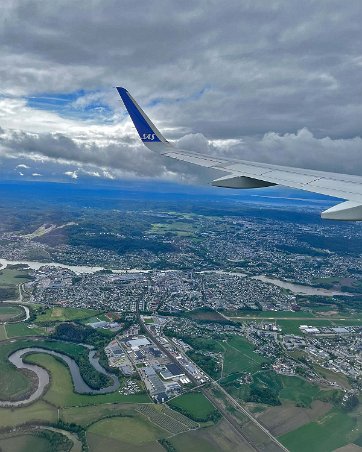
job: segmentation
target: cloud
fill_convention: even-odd
[[[65,171],[64,174],[65,175],[71,178],[72,179],[78,179],[78,172],[76,171]]]
[[[0,30],[1,47],[0,144],[1,173],[28,166],[45,177],[97,177],[103,178],[144,177],[186,182],[206,181],[210,176],[196,168],[165,160],[142,147],[113,87],[120,84],[128,88],[166,136],[181,146],[204,153],[333,171],[362,174],[361,123],[362,110],[361,95],[362,35],[360,31],[362,16],[360,1],[352,0],[347,5],[336,0],[328,2],[271,0],[267,2],[242,2],[231,0],[226,4],[203,0],[193,3],[160,0],[142,4],[129,0],[122,1],[122,9],[116,0],[77,1],[12,0],[4,4]]]
[[[17,168],[21,168],[28,169],[31,168],[27,165],[23,164],[19,164],[15,167]]]

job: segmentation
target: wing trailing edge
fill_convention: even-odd
[[[277,165],[205,155],[177,148],[166,140],[160,132],[126,89],[121,87],[116,87],[140,137],[141,141],[151,150],[171,158],[201,166],[218,170],[227,174],[211,182],[213,186],[238,189],[265,187],[279,185],[344,199],[347,201],[339,204],[321,213],[321,217],[325,219],[355,221],[362,221],[362,177],[336,173],[331,173]]]

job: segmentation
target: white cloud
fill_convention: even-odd
[[[27,165],[23,164],[19,164],[15,167],[17,168],[21,168],[28,169],[31,168]]]
[[[18,168],[32,167],[33,174],[91,177],[156,177],[168,180],[193,182],[204,178],[199,169],[163,159],[142,147],[114,88],[120,83],[129,89],[167,137],[176,141],[182,147],[205,153],[283,164],[362,174],[360,119],[362,115],[360,72],[362,39],[360,28],[362,13],[359,0],[351,0],[346,8],[343,2],[288,1],[242,2],[231,0],[226,4],[202,0],[193,4],[155,1],[142,7],[132,0],[125,0],[120,9],[117,0],[77,1],[13,0],[4,4],[0,34],[1,43],[0,152],[1,171],[8,171],[12,160],[19,163]],[[35,106],[38,94],[53,102],[53,111]],[[67,100],[62,94],[79,92]],[[67,107],[66,113],[59,107],[65,103]]]
[[[77,171],[68,171],[64,172],[65,175],[73,179],[77,179],[78,178],[78,174]]]

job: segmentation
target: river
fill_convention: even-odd
[[[16,407],[31,403],[41,397],[50,381],[48,371],[38,365],[28,364],[23,362],[24,355],[31,353],[46,353],[57,357],[63,360],[67,365],[71,374],[75,392],[82,394],[103,394],[116,391],[119,387],[120,383],[117,377],[105,371],[105,369],[99,364],[99,360],[95,357],[96,351],[91,349],[89,352],[89,361],[97,371],[108,376],[113,380],[113,384],[104,388],[97,390],[90,388],[83,379],[80,372],[79,367],[75,360],[61,353],[37,347],[28,347],[16,351],[9,356],[9,361],[19,369],[28,369],[37,375],[38,379],[38,384],[37,388],[28,398],[18,401],[13,402],[9,401],[0,401],[0,407]]]
[[[26,261],[25,260],[17,261],[9,260],[0,258],[0,266],[5,267],[8,265],[26,265],[30,268],[34,270],[38,270],[43,266],[49,266],[68,269],[78,274],[82,273],[91,274],[102,270],[106,270],[106,267],[90,266],[76,266],[68,265],[60,263],[48,262]],[[114,270],[112,269],[113,273],[121,274],[128,273],[148,273],[152,270],[140,269],[118,269]]]
[[[296,294],[305,295],[312,295],[327,296],[331,297],[337,295],[343,295],[348,296],[350,294],[334,290],[302,285],[273,278],[263,275],[259,275],[257,276],[251,276],[252,279],[256,279],[266,283],[275,285],[279,287],[287,289]],[[33,261],[13,261],[0,258],[0,264],[4,267],[8,265],[23,264],[27,265],[32,269],[37,270],[44,265],[65,268],[73,271],[78,274],[81,273],[94,273],[101,270],[105,270],[105,267],[87,266],[74,266],[58,263],[48,263]],[[231,272],[220,270],[205,270],[195,273],[212,273],[229,275],[243,277],[249,277],[245,273]],[[148,273],[153,270],[139,269],[123,269],[121,270],[112,270],[113,273],[121,274],[132,273]],[[161,270],[161,273],[167,273],[175,270]]]
[[[326,296],[331,297],[337,295],[351,296],[347,293],[327,289],[303,285],[289,282],[273,278],[268,277],[263,275],[258,276],[252,276],[251,279],[255,279],[263,282],[275,285],[282,288],[287,289],[296,294],[303,295],[311,295]]]

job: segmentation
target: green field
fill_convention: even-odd
[[[333,396],[334,390],[326,391],[322,390],[317,386],[299,377],[295,377],[280,375],[270,370],[256,372],[253,376],[251,385],[238,383],[239,373],[231,374],[227,377],[222,379],[220,382],[225,389],[235,398],[241,401],[257,401],[251,396],[254,394],[263,394],[258,402],[273,405],[292,401],[296,405],[304,407],[309,407],[314,400],[320,400],[325,401]],[[267,388],[267,393],[263,392]]]
[[[6,325],[6,330],[8,338],[18,337],[33,336],[46,335],[47,333],[46,328],[37,326],[26,322],[19,323],[10,323]]]
[[[58,307],[48,308],[45,313],[37,316],[36,322],[56,322],[86,319],[95,316],[99,311],[91,309],[79,308]]]
[[[166,432],[158,428],[149,422],[144,418],[140,416],[135,417],[117,417],[109,419],[104,419],[95,423],[88,428],[87,433],[95,434],[104,437],[115,440],[121,443],[119,446],[119,450],[129,450],[126,445],[141,446],[147,443],[151,443],[155,442],[159,439],[168,436]]]
[[[66,365],[58,361],[52,356],[45,354],[35,353],[27,356],[26,361],[39,365],[49,370],[52,376],[50,387],[43,397],[44,400],[58,407],[94,405],[108,403],[140,403],[149,401],[148,395],[143,394],[138,394],[126,396],[121,394],[117,391],[109,394],[94,395],[78,394],[74,392],[70,373]]]
[[[49,441],[44,438],[35,435],[29,434],[19,434],[19,435],[7,437],[8,438],[0,438],[0,450],[3,452],[24,452],[32,450],[38,452],[49,452],[52,447]]]
[[[331,381],[335,381],[343,387],[347,389],[348,389],[352,388],[348,380],[347,376],[341,373],[334,372],[324,368],[315,363],[312,364],[312,365],[316,372],[320,375]]]
[[[226,342],[219,341],[219,343],[224,350],[224,358],[223,375],[226,376],[234,372],[255,372],[259,370],[262,363],[268,362],[268,360],[260,355],[254,352],[254,346],[245,339],[239,336],[233,336]]]
[[[17,320],[23,318],[25,318],[25,314],[24,309],[18,306],[4,303],[5,304],[0,304],[0,322],[3,322],[13,320]]]
[[[177,221],[170,223],[158,223],[152,224],[151,230],[148,232],[151,234],[163,235],[167,234],[188,237],[193,237],[194,235],[195,229],[193,224],[186,222]]]
[[[209,418],[216,410],[212,404],[202,393],[198,392],[189,392],[191,393],[184,394],[176,398],[169,401],[168,404],[170,407],[175,409],[181,412],[192,419],[201,421]]]
[[[6,340],[8,338],[6,330],[6,325],[2,324],[0,324],[0,341]]]
[[[57,409],[41,400],[25,407],[13,409],[9,408],[0,408],[0,427],[11,427],[29,422],[57,422]]]
[[[321,418],[315,421],[305,425],[293,431],[281,436],[279,439],[291,452],[327,452],[332,451],[351,442],[358,437],[357,422],[356,418],[337,409],[333,409]]]
[[[281,400],[292,400],[297,404],[303,406],[309,407],[314,400],[324,398],[326,395],[326,391],[321,391],[317,385],[312,384],[301,378],[297,377],[292,377],[288,376],[278,375],[278,378],[282,387],[282,388],[279,392],[279,396]]]
[[[168,439],[168,442],[175,448],[176,452],[220,452],[233,451],[238,452],[254,450],[249,448],[247,443],[241,443],[241,439],[232,426],[226,420],[222,420],[215,425],[204,428],[183,433],[172,437]]]
[[[60,410],[60,415],[62,420],[67,423],[74,423],[86,427],[103,418],[119,415],[135,415],[135,410],[131,404],[114,403],[113,404],[93,405],[78,407],[65,407]]]
[[[28,270],[17,269],[9,268],[5,268],[0,270],[0,286],[16,286],[20,284],[32,280],[30,279]]]
[[[234,317],[238,318],[238,317],[247,319],[248,318],[253,319],[251,318],[270,319],[282,319],[289,318],[293,319],[300,318],[313,318],[314,316],[313,312],[297,311],[298,312],[290,311],[246,311],[240,310],[242,311],[226,311],[225,315],[230,317]]]
[[[0,399],[4,400],[13,399],[17,397],[20,397],[28,391],[31,387],[31,382],[23,373],[18,371],[8,360],[7,358],[9,354],[19,348],[26,347],[27,343],[20,341],[21,342],[9,343],[5,343],[0,346],[0,366],[1,370],[0,375]]]

